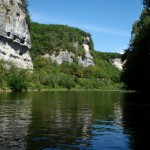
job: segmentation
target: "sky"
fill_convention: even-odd
[[[79,28],[91,34],[94,43],[94,47],[96,51],[111,52],[123,52],[123,50],[127,48],[130,40],[131,35],[132,25],[139,17],[142,11],[142,7],[141,0],[28,0],[29,4],[29,10],[31,17],[31,21],[47,24],[61,24]]]

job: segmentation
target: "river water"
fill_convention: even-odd
[[[150,147],[150,101],[146,98],[136,93],[114,92],[101,92],[97,91],[91,92],[75,92],[68,91],[64,92],[39,92],[17,93],[0,93],[0,150],[139,150],[143,150],[147,149],[146,146]]]

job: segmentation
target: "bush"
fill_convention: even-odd
[[[21,77],[17,76],[12,76],[12,77],[9,81],[9,86],[12,91],[15,91],[20,92],[24,90],[27,91],[27,86],[28,88],[27,84],[28,83],[24,81]]]

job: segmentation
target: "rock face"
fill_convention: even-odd
[[[56,54],[54,53],[51,55],[47,54],[43,56],[46,58],[51,59],[54,64],[54,62],[57,63],[59,65],[63,63],[64,62],[72,63],[73,61],[72,55],[73,57],[74,55],[75,54],[68,52],[67,50],[65,51],[60,51],[58,55],[56,57]]]
[[[122,70],[123,66],[124,63],[122,62],[120,58],[115,58],[117,59],[113,59],[111,60],[112,64],[116,66],[116,68],[119,68],[117,69]]]
[[[83,58],[81,57],[78,58],[78,63],[81,64],[86,67],[93,65],[95,65],[93,56],[91,55],[89,45],[88,44],[90,39],[91,38],[88,37],[84,38],[83,46],[85,51],[85,59],[81,59]]]
[[[26,15],[24,12],[24,8],[22,2],[19,0],[0,0],[0,59],[2,59],[5,61],[14,63],[17,66],[21,68],[28,69],[33,69],[33,66],[30,55],[29,54],[29,50],[31,46],[30,41],[30,35],[27,23],[26,22]]]
[[[58,64],[62,64],[64,62],[73,63],[76,56],[75,55],[75,54],[66,50],[64,51],[60,51],[58,55],[56,57],[56,54],[54,53],[51,55],[47,54],[43,56],[46,58],[49,58],[54,62]],[[85,37],[87,38],[84,38],[83,46],[85,51],[85,57],[83,60],[82,56],[78,56],[77,59],[78,64],[83,65],[85,67],[92,66],[90,65],[95,65],[93,56],[90,53],[89,45],[88,44],[90,39],[88,38],[90,37]],[[74,47],[76,47],[77,49],[78,45],[78,42],[74,43],[73,42]]]

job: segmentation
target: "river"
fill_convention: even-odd
[[[150,140],[150,101],[148,102],[148,98],[144,98],[137,93],[115,92],[104,92],[96,91],[84,92],[66,91],[64,92],[38,92],[16,93],[0,93],[0,150],[139,150],[144,150],[147,145],[149,148]]]

